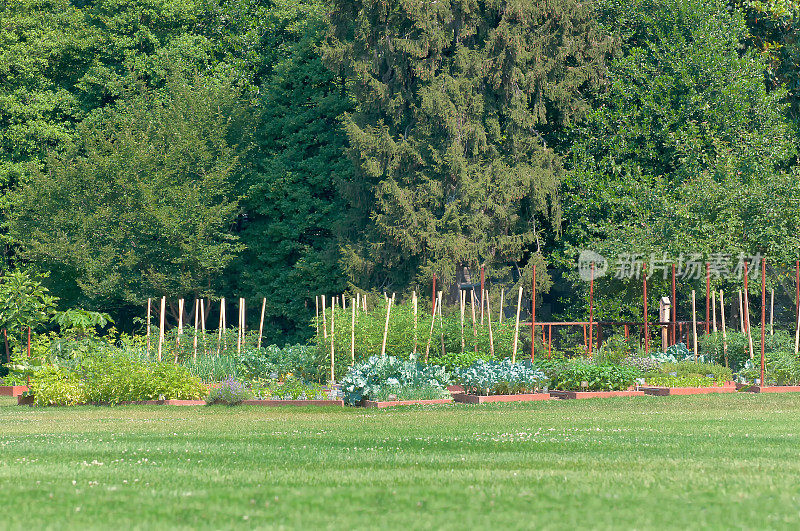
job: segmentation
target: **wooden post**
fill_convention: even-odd
[[[800,318],[800,260],[796,260],[796,315],[799,320]]]
[[[434,316],[435,318],[436,299],[436,274],[434,271],[432,281],[432,316]]]
[[[415,356],[417,354],[418,332],[418,302],[415,289],[412,293],[413,316],[414,318],[414,339],[413,352]]]
[[[383,337],[381,351],[381,356],[382,358],[386,356],[386,346],[388,333],[388,329],[389,323],[392,300],[387,300],[387,306],[385,323]],[[431,332],[432,334],[433,323],[435,319],[435,312],[432,316]],[[433,301],[434,309],[434,313],[436,303],[434,297]],[[430,343],[430,336],[428,342],[428,348]],[[427,349],[426,351],[426,361],[427,359]]]
[[[360,292],[357,292],[356,297],[356,307],[359,312],[361,309],[361,296]]]
[[[365,293],[362,298],[363,310],[366,314],[367,310],[367,294]]]
[[[150,331],[151,323],[151,305],[152,299],[148,297],[147,308],[147,319],[146,342],[146,350],[147,358],[149,359],[150,352],[151,348],[151,329]]]
[[[532,304],[532,320],[531,327],[532,325],[531,336],[531,361],[534,362],[535,352],[535,329],[536,307],[536,266],[537,265],[533,264],[532,273],[532,294],[531,298]]]
[[[475,300],[476,298],[474,292],[474,287],[470,292],[471,301],[470,301],[472,322],[473,326],[473,335],[474,351],[476,354],[478,349],[477,342],[477,323],[475,309]]]
[[[159,334],[158,357],[158,361],[161,362],[162,360],[162,353],[164,341],[164,337],[165,333],[164,331],[165,323],[165,296],[162,296],[160,310],[160,323]]]
[[[260,315],[259,328],[259,333],[258,337],[257,348],[260,349],[261,347],[263,332],[263,325],[265,316],[266,296],[262,300],[262,306]],[[315,303],[317,302],[315,297]],[[318,307],[317,310],[318,313]],[[318,325],[317,328],[318,330]]]
[[[720,301],[720,312],[722,328],[723,340],[723,349],[725,361],[725,366],[728,367],[728,350],[727,339],[726,324],[724,308],[724,294],[721,289],[719,293]]]
[[[588,354],[591,359],[592,356],[593,344],[594,340],[593,321],[593,293],[594,275],[594,271],[595,267],[594,262],[591,262],[590,284],[589,303],[589,325],[588,332],[589,330],[588,343]]]
[[[489,330],[490,350],[490,354],[494,357],[494,348],[493,333],[491,316],[490,303],[490,299],[487,292],[485,297],[486,301],[487,318],[488,322]]]
[[[326,299],[324,293],[321,297],[322,314],[323,320],[323,339],[327,339],[328,335],[327,332],[327,328],[326,305]]]
[[[333,383],[335,382],[335,340],[334,323],[334,319],[336,304],[336,297],[331,298],[331,324],[330,343],[331,347],[330,366],[330,382]]]
[[[676,286],[676,277],[675,266],[674,262],[671,266],[672,275],[671,294],[672,327],[672,344],[676,344],[677,323],[677,309]]]
[[[795,354],[796,356],[800,355],[800,312],[798,312],[797,315],[796,331],[795,338]]]
[[[501,287],[500,303],[499,318],[498,322],[502,324],[504,309],[504,287]]]
[[[552,325],[548,325],[548,359],[552,359]]]
[[[319,336],[319,295],[315,295],[315,338],[318,342]],[[263,316],[263,311],[262,314]]]
[[[199,301],[196,297],[194,306],[195,308],[194,330],[193,347],[193,358],[196,363],[197,358],[198,344],[198,337],[199,315]]]
[[[351,365],[355,364],[354,363],[355,343],[355,320],[357,304],[356,298],[352,298],[351,305],[351,315],[352,313],[351,321]],[[415,331],[416,334],[416,328]]]
[[[243,298],[239,298],[238,318],[237,341],[237,353],[241,353],[242,340],[243,330]]]
[[[515,326],[514,335],[513,347],[512,354],[512,363],[516,363],[516,356],[518,347],[519,329],[521,302],[523,291],[523,289],[520,284],[518,295],[518,301],[517,305]]]
[[[761,280],[762,294],[761,331],[761,346],[760,385],[765,386],[764,374],[765,372],[765,345],[766,307],[766,283],[765,279],[766,267],[766,260],[765,256],[762,260]]]
[[[744,276],[744,291],[743,295],[744,299],[744,311],[745,327],[748,338],[749,352],[751,361],[754,357],[754,349],[751,331],[750,327],[749,304],[748,274],[749,264],[745,263]]]
[[[582,326],[583,330],[584,346],[585,353],[588,355],[589,346],[588,345],[587,330],[587,326],[588,325],[584,324]]]
[[[744,306],[742,294],[742,290],[738,290],[739,313],[740,321],[740,330],[743,335],[745,333],[744,310]]]
[[[695,290],[692,290],[692,313],[693,335],[693,347],[695,359],[696,363],[698,360],[698,349],[697,330],[696,307],[696,294]]]

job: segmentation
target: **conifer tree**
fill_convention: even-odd
[[[401,288],[411,282],[426,279],[434,272],[452,279],[459,267],[486,264],[497,272],[507,266],[519,267],[540,250],[540,239],[559,225],[560,209],[557,192],[562,170],[557,148],[561,129],[584,115],[586,94],[602,79],[604,59],[612,42],[595,28],[592,5],[571,0],[536,2],[531,1],[413,0],[405,2],[381,2],[373,0],[334,0],[325,57],[330,67],[349,80],[356,108],[343,118],[356,171],[352,179],[342,183],[342,193],[350,203],[352,233],[345,235],[343,263],[352,280],[367,285],[392,285]]]

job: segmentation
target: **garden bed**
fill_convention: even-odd
[[[474,395],[462,393],[457,393],[453,395],[454,402],[470,404],[496,403],[515,402],[524,402],[545,400],[549,400],[552,396],[548,393],[534,393],[526,394],[504,395]]]
[[[25,392],[29,390],[28,386],[23,385],[11,386],[3,385],[5,386],[0,386],[0,396],[5,396],[16,397],[21,395]]]
[[[673,396],[694,395],[720,393],[735,393],[737,389],[733,382],[727,382],[721,386],[697,387],[674,387],[652,386],[641,386],[638,388],[646,394],[654,396]]]
[[[753,384],[736,384],[736,389],[743,392],[762,393],[785,393],[800,392],[800,386],[760,386]]]
[[[612,397],[620,397],[645,396],[644,391],[636,390],[612,391],[568,391],[552,390],[548,393],[556,398],[565,399],[605,398]]]
[[[189,400],[167,399],[165,400],[130,401],[121,402],[117,405],[161,405],[184,406],[202,406],[206,405],[206,400]]]
[[[444,399],[414,400],[386,401],[377,401],[363,400],[361,403],[362,407],[371,408],[384,408],[409,405],[444,404],[448,404],[453,403],[453,398],[448,398]]]
[[[284,406],[327,406],[344,407],[344,400],[301,400],[303,399],[293,400],[289,399],[285,400],[265,400],[254,399],[250,400],[244,400],[241,405],[249,405],[275,407]]]

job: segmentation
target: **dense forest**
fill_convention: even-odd
[[[584,313],[587,286],[574,267],[580,251],[590,249],[608,258],[623,254],[668,257],[766,256],[779,297],[794,298],[794,263],[800,253],[800,186],[797,145],[800,122],[800,3],[790,0],[727,2],[716,0],[408,0],[400,3],[365,0],[4,0],[0,12],[0,269],[37,273],[62,307],[84,307],[111,313],[121,323],[141,314],[148,297],[266,297],[267,340],[281,344],[307,338],[316,294],[361,290],[427,293],[434,273],[447,287],[484,267],[493,286],[530,285],[533,265],[537,265],[537,285],[551,314],[567,319]],[[615,318],[641,314],[641,280],[607,276],[597,281],[598,317]],[[652,296],[666,293],[667,280],[656,275]],[[715,286],[737,285],[738,279],[715,274]],[[683,282],[704,292],[704,278]]]

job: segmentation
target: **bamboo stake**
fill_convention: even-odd
[[[439,290],[438,297],[438,315],[439,317],[440,329],[441,347],[442,357],[446,356],[445,348],[444,335],[443,323],[442,312],[442,304],[443,292]]]
[[[748,339],[750,359],[754,359],[754,348],[752,336],[751,332],[749,310],[749,296],[747,286],[747,269],[745,269],[745,289],[743,293],[744,303],[744,310],[745,326]],[[747,264],[745,264],[745,268],[747,268]]]
[[[162,352],[164,340],[165,314],[165,298],[163,295],[161,300],[160,315],[159,335],[158,356],[158,361],[161,362],[162,360]]]
[[[692,311],[693,333],[693,342],[695,361],[698,362],[698,350],[697,329],[696,306],[696,294],[695,290],[692,290]]]
[[[715,335],[717,332],[717,321],[716,298],[716,291],[715,291],[711,293],[712,297],[712,321],[713,331]]]
[[[387,307],[385,323],[381,351],[381,356],[383,359],[386,355],[386,346],[391,307],[392,303],[387,297]],[[428,343],[430,343],[430,337]],[[427,358],[427,352],[426,354],[426,360]]]
[[[198,342],[198,337],[199,315],[199,300],[195,297],[195,311],[194,328],[193,351],[193,358],[195,362],[197,360]]]
[[[150,331],[151,323],[151,305],[152,299],[148,297],[147,308],[147,319],[146,342],[146,351],[148,359],[150,354],[151,346],[151,329]]]
[[[352,315],[351,320],[351,365],[355,364],[354,363],[355,343],[355,320],[357,304],[356,302],[356,298],[352,298],[351,305],[351,311]]]
[[[362,298],[363,308],[363,310],[366,314],[367,310],[367,294],[365,293]]]
[[[474,344],[474,350],[477,354],[477,325],[475,307],[476,298],[474,293],[474,289],[470,291],[471,295],[471,302],[470,300],[472,322],[473,326]]]
[[[417,297],[415,289],[412,293],[413,314],[414,318],[414,328],[413,330],[414,334],[414,338],[413,353],[416,357],[417,352],[418,330],[418,302]]]
[[[315,295],[315,337],[318,341],[319,335],[319,295]]]
[[[342,309],[345,310],[346,310],[346,298],[343,293],[341,296],[341,301]]]
[[[499,318],[498,322],[502,324],[504,309],[504,288],[501,288],[500,303]]]
[[[237,344],[237,353],[241,353],[242,336],[243,328],[243,323],[242,325],[243,317],[243,300],[240,296],[239,300],[238,317]]]
[[[334,322],[334,318],[336,305],[336,297],[333,297],[331,301],[331,314],[330,318],[331,322],[330,341],[331,346],[330,367],[330,379],[331,383],[335,383],[335,355],[334,351],[335,347]]]
[[[180,342],[183,332],[183,319],[185,303],[182,297],[179,301],[179,314],[178,335],[176,339],[176,346],[174,359],[174,363],[177,364],[179,352]]]
[[[227,315],[226,304],[222,304],[222,315],[223,343],[223,347],[227,354]]]
[[[327,339],[328,335],[327,330],[326,304],[326,299],[324,293],[321,297],[322,314],[323,320],[323,339]]]
[[[774,334],[774,307],[775,291],[773,288],[771,291],[770,314],[770,335],[773,336]]]
[[[465,307],[465,292],[462,290],[459,291],[460,315],[460,323],[461,345],[461,352],[463,355],[465,348],[464,329]]]
[[[266,300],[266,296],[262,300],[262,306],[260,315],[259,330],[257,348],[260,349],[261,347],[263,332],[263,326],[265,314]]]
[[[356,297],[356,307],[360,312],[361,306],[361,296],[360,292],[357,292]]]
[[[738,290],[739,313],[740,321],[740,330],[743,335],[745,333],[744,316],[744,310],[742,294],[741,290]]]
[[[224,318],[225,298],[221,297],[219,318],[218,330],[217,355],[221,354],[222,339]]]
[[[206,327],[206,316],[205,309],[204,300],[202,297],[200,301],[201,325],[201,328],[203,340],[203,350],[204,356],[207,355],[207,350]]]
[[[490,354],[494,357],[494,347],[493,334],[491,314],[490,304],[490,300],[488,294],[488,289],[485,297],[486,301],[487,320],[488,322],[489,330],[490,350]]]
[[[515,326],[513,346],[512,355],[512,363],[516,363],[516,357],[518,346],[519,331],[519,327],[521,304],[522,294],[523,290],[522,286],[519,287],[518,300],[516,314]]]
[[[424,361],[427,363],[429,356],[430,345],[432,337],[432,332],[434,327],[436,314],[436,298],[434,298],[433,301],[432,319],[430,327],[429,336],[426,344],[426,348]],[[388,310],[387,312],[387,327],[388,325]]]
[[[724,309],[724,294],[721,289],[719,293],[720,301],[720,309],[722,329],[723,339],[723,349],[725,361],[725,366],[728,367],[728,349],[727,340],[726,323]]]

